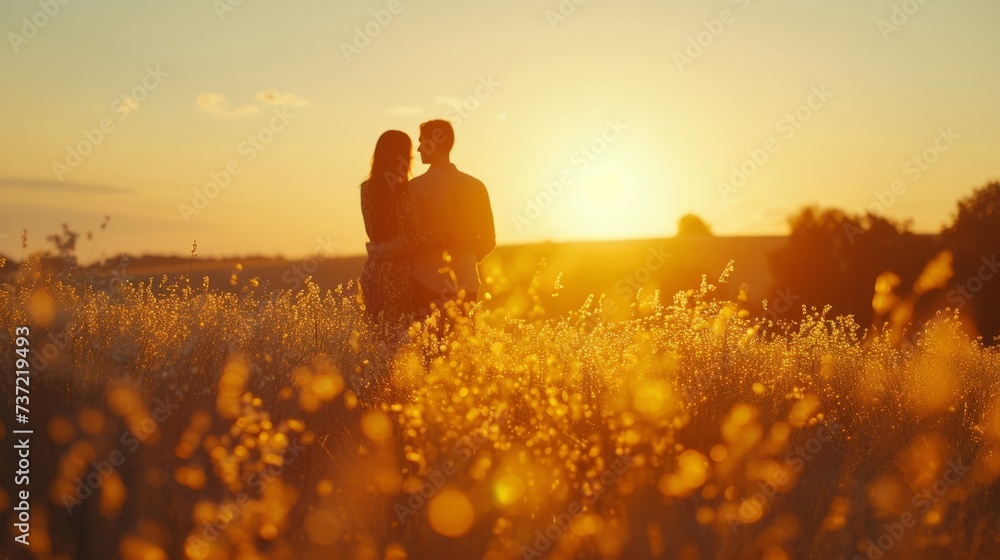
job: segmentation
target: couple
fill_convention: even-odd
[[[448,121],[432,120],[421,125],[418,150],[422,163],[431,165],[426,173],[411,180],[412,142],[406,133],[393,130],[382,133],[376,144],[369,178],[361,186],[361,206],[366,230],[370,241],[367,245],[368,257],[361,279],[362,296],[367,312],[390,327],[401,325],[402,321],[429,316],[433,303],[440,307],[447,301],[476,302],[480,285],[477,265],[495,248],[494,220],[488,194],[482,182],[458,170],[450,160],[450,153],[454,144],[454,129]]]

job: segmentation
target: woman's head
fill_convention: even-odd
[[[390,187],[394,187],[408,180],[411,174],[412,154],[412,142],[406,133],[395,130],[390,130],[383,133],[378,139],[372,159],[372,166],[370,176],[370,181],[373,186],[385,184]]]

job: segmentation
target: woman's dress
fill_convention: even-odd
[[[399,321],[410,312],[412,296],[410,260],[406,258],[374,259],[369,258],[366,262],[361,279],[362,297],[368,314],[380,321],[391,322]],[[403,220],[411,220],[409,198],[404,188],[373,188],[368,181],[361,186],[361,205],[365,226],[369,239],[373,243],[384,243],[392,240],[403,232]]]

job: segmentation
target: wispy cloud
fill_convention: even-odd
[[[267,105],[294,106],[300,107],[308,105],[308,101],[290,92],[283,93],[273,90],[266,90],[256,94],[257,101]]]
[[[232,109],[229,99],[224,94],[211,92],[205,92],[198,95],[197,100],[197,106],[202,111],[213,115],[230,118],[248,116],[259,112],[259,107],[254,104],[246,104]]]
[[[139,104],[131,95],[125,95],[120,100],[115,109],[116,112],[122,112],[124,117],[139,108]]]
[[[395,106],[387,109],[387,113],[395,115],[414,116],[420,116],[424,112],[421,107],[413,106]]]
[[[729,225],[735,226],[739,229],[757,230],[762,229],[787,229],[788,217],[795,213],[795,208],[783,199],[778,199],[769,201],[765,200],[752,199],[746,201],[739,206],[741,217]]]
[[[0,178],[0,189],[34,189],[54,191],[68,191],[91,194],[126,194],[136,192],[132,189],[114,186],[66,181],[62,182],[54,180],[46,180],[15,178]]]
[[[225,94],[213,92],[203,92],[197,96],[197,105],[200,110],[206,113],[221,117],[232,118],[244,117],[256,114],[260,112],[261,107],[254,103],[247,103],[234,108]],[[303,107],[309,104],[307,100],[291,92],[284,93],[274,90],[266,90],[256,93],[255,98],[260,104],[270,106],[282,106]]]
[[[462,104],[462,100],[458,98],[450,96],[438,95],[440,96],[435,97],[435,102],[446,106],[451,107]]]

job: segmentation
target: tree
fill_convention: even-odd
[[[987,341],[1000,333],[1000,238],[1000,182],[994,181],[976,190],[969,196],[959,201],[957,211],[952,223],[942,233],[943,240],[954,256],[954,275],[947,299],[948,305],[973,314],[977,328]]]
[[[821,209],[809,206],[790,218],[791,232],[786,246],[770,255],[770,264],[774,277],[774,290],[794,295],[798,304],[821,308],[830,304],[835,314],[853,314],[858,324],[870,324],[873,319],[872,301],[876,280],[883,272],[893,272],[899,277],[901,286],[908,289],[920,274],[924,265],[934,254],[937,248],[934,238],[912,234],[909,222],[899,223],[875,214],[851,215],[837,209]]]
[[[709,225],[701,218],[693,214],[687,214],[680,218],[678,222],[678,236],[691,236],[696,235],[709,236],[713,235]]]

